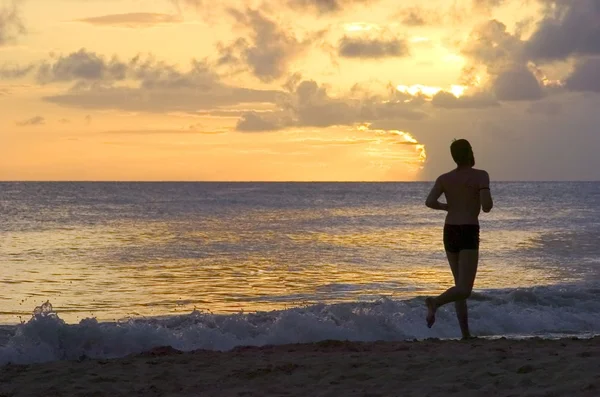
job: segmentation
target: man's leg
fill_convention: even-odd
[[[439,307],[451,302],[456,302],[456,308],[460,326],[464,337],[469,337],[466,300],[470,295],[473,287],[478,265],[478,250],[461,250],[458,254],[454,253],[448,253],[448,258],[455,280],[455,285],[436,298],[427,298],[426,303],[428,307],[427,324],[430,328],[435,321],[435,312]]]
[[[470,338],[470,335],[468,323],[468,316],[467,301],[464,299],[462,300],[455,301],[455,308],[457,317],[461,332],[463,338]],[[447,257],[454,279],[456,287],[459,281],[459,254],[457,253],[446,251]]]

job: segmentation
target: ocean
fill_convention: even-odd
[[[453,284],[441,242],[444,213],[427,209],[423,203],[432,183],[4,183],[0,185],[0,364],[37,362],[88,357],[118,357],[166,345],[182,350],[204,349],[227,350],[236,346],[310,342],[328,339],[367,341],[460,337],[452,304],[440,309],[433,329],[426,328],[423,296],[438,294]],[[496,208],[481,217],[481,249],[479,269],[469,313],[472,334],[487,337],[587,337],[600,333],[600,182],[502,182],[491,184]]]

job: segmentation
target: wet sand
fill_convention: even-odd
[[[362,343],[331,341],[309,344],[238,348],[229,352],[200,351],[183,353],[170,348],[158,348],[146,353],[113,360],[97,360],[87,359],[30,365],[9,365],[0,367],[0,396],[28,397],[37,396],[249,396],[413,396],[417,397],[434,396],[600,396],[600,337],[584,340],[571,339],[553,340],[497,340],[393,342]]]

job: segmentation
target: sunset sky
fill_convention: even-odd
[[[487,169],[494,180],[600,180],[600,0],[260,0],[0,0],[0,180],[217,180],[396,181],[429,180],[453,166],[448,149],[453,138],[467,138],[473,143],[478,167]]]

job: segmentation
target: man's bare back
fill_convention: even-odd
[[[445,195],[447,204],[447,213],[445,223],[451,225],[479,225],[478,217],[482,208],[485,213],[491,211],[491,197],[489,187],[489,174],[485,171],[472,168],[459,168],[456,169],[442,175],[438,178],[430,195],[427,200],[428,205],[438,200],[442,193]]]

